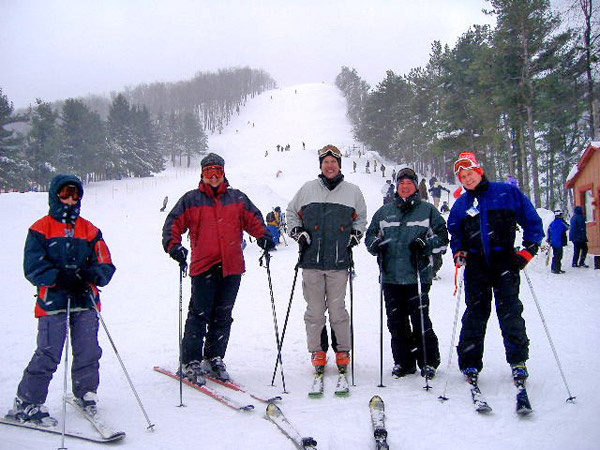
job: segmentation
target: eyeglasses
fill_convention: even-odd
[[[403,177],[408,177],[413,179],[417,179],[417,176],[413,169],[407,168],[402,168],[397,174],[396,179],[399,180]]]
[[[454,167],[454,172],[457,176],[461,169],[462,169],[470,170],[478,167],[480,166],[472,161],[472,160],[464,158],[466,159],[460,159],[455,162]]]
[[[60,189],[57,195],[60,199],[65,200],[69,198],[70,196],[73,200],[78,201],[80,198],[80,194],[79,189],[77,186],[73,185],[65,185],[60,188]]]
[[[332,156],[336,158],[336,159],[340,159],[342,156],[340,150],[336,147],[332,145],[328,145],[319,150],[318,154],[319,158],[324,158],[327,156]]]
[[[217,165],[210,165],[212,166],[207,166],[202,169],[202,174],[203,178],[207,178],[209,179],[213,177],[214,176],[218,178],[222,178],[224,174],[224,170],[223,166]]]

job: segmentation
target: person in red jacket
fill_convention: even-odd
[[[191,248],[191,260],[189,270],[192,280],[191,296],[182,344],[183,376],[200,386],[205,383],[204,374],[209,373],[225,382],[230,378],[223,361],[228,343],[232,321],[232,312],[245,267],[242,248],[243,230],[255,237],[259,246],[266,251],[272,250],[275,245],[258,209],[243,192],[230,188],[224,172],[224,159],[211,152],[201,161],[202,177],[199,187],[184,194],[170,212],[163,226],[162,241],[164,250],[179,263],[182,271],[186,272],[188,250],[181,244],[182,236],[188,230]]]

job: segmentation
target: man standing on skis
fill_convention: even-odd
[[[182,244],[182,235],[189,230],[191,252],[190,274],[192,278],[191,296],[182,344],[183,375],[191,381],[201,385],[205,383],[203,375],[209,372],[219,379],[226,381],[230,379],[223,361],[227,347],[232,323],[232,312],[245,267],[242,248],[243,230],[255,237],[259,246],[266,251],[272,250],[275,245],[260,212],[243,192],[230,188],[224,172],[224,160],[218,155],[211,153],[201,160],[202,178],[198,188],[190,191],[182,196],[167,217],[162,232],[163,249],[178,263],[183,273],[187,268],[187,250]]]
[[[510,364],[515,382],[524,382],[528,375],[525,363],[528,358],[529,341],[526,332],[525,322],[522,316],[523,306],[519,298],[520,272],[536,254],[544,236],[542,221],[528,198],[516,187],[506,183],[488,181],[474,154],[468,151],[460,154],[454,165],[454,172],[466,191],[454,203],[448,218],[448,229],[451,234],[451,247],[457,267],[465,266],[464,277],[466,310],[462,319],[462,327],[457,349],[459,368],[469,380],[475,380],[483,367],[483,356],[486,327],[491,311],[492,293],[495,299],[496,309],[505,347],[506,361]],[[523,229],[523,249],[519,250],[514,247],[516,236],[517,224]]]
[[[13,410],[9,411],[9,415],[20,421],[36,423],[45,426],[54,426],[58,423],[49,413],[44,403],[48,394],[49,384],[61,359],[68,325],[70,329],[73,358],[71,370],[72,386],[75,401],[88,411],[94,411],[96,407],[96,394],[99,383],[99,362],[102,352],[98,342],[98,331],[99,323],[96,308],[100,309],[99,286],[107,285],[115,272],[110,253],[98,228],[79,215],[83,193],[83,184],[76,176],[60,174],[52,179],[49,190],[49,213],[30,227],[26,238],[24,254],[24,275],[37,289],[35,315],[38,319],[38,346],[24,373],[18,388]]]
[[[415,373],[417,363],[421,369],[421,375],[428,379],[433,378],[440,361],[438,340],[433,330],[429,314],[429,293],[433,277],[433,255],[443,253],[448,243],[448,235],[444,219],[433,205],[421,199],[418,189],[418,177],[412,169],[404,168],[397,173],[397,193],[394,201],[383,206],[375,213],[366,234],[365,243],[370,253],[380,258],[382,274],[383,289],[394,360],[393,375],[399,377]]]
[[[308,350],[311,354],[312,363],[318,373],[324,371],[328,347],[325,312],[328,311],[333,349],[336,353],[336,363],[340,372],[345,372],[350,359],[350,320],[345,304],[346,288],[351,261],[351,249],[360,242],[366,227],[367,207],[362,193],[359,187],[344,180],[341,170],[341,153],[338,148],[332,145],[326,145],[318,153],[321,172],[316,179],[305,183],[295,195],[288,206],[286,215],[290,231],[289,235],[298,242],[301,251],[300,266],[303,270],[303,291],[307,306],[304,318],[306,327]]]

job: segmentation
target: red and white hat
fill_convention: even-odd
[[[476,158],[474,153],[470,152],[463,152],[459,154],[458,158],[454,164],[454,174],[458,177],[460,170],[464,169],[469,170],[474,170],[482,176],[484,172]]]

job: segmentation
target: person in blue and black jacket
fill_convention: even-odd
[[[107,285],[115,272],[110,253],[98,228],[79,215],[83,193],[83,184],[75,175],[56,175],[51,182],[49,190],[49,214],[36,221],[29,229],[25,243],[24,258],[24,275],[37,289],[35,315],[38,319],[37,349],[25,370],[17,391],[13,410],[9,411],[9,415],[20,421],[29,421],[45,426],[53,426],[57,423],[44,405],[48,392],[49,384],[60,361],[66,336],[67,313],[69,313],[69,321],[73,358],[71,370],[73,393],[77,402],[86,409],[95,409],[97,389],[99,385],[99,361],[102,351],[98,343],[98,317],[96,309],[100,310],[99,287]]]
[[[520,272],[537,252],[544,236],[543,223],[530,201],[518,188],[507,183],[489,182],[473,153],[465,152],[460,154],[454,166],[454,172],[466,191],[455,202],[450,212],[447,224],[451,237],[450,244],[457,267],[465,266],[464,276],[466,311],[463,316],[458,348],[459,368],[469,380],[476,377],[483,367],[484,338],[491,309],[492,293],[495,299],[496,310],[504,342],[506,360],[511,366],[514,378],[524,380],[528,375],[525,363],[528,358],[529,340],[527,336],[525,322],[522,316],[523,306],[519,298]],[[514,249],[518,224],[523,228],[522,250]]]

